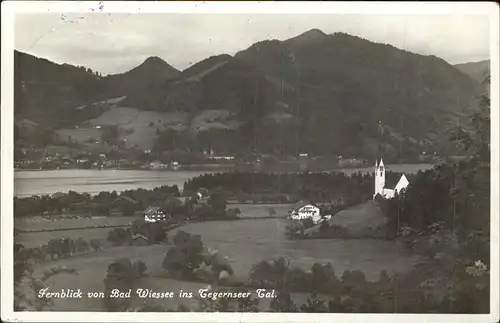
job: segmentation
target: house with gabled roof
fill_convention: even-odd
[[[160,207],[156,206],[149,206],[144,212],[144,221],[152,223],[160,221],[167,221],[172,219],[170,215],[165,210]]]

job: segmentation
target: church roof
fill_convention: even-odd
[[[395,190],[398,191],[402,189],[406,188],[409,183],[408,179],[406,178],[405,174],[402,174],[402,177],[401,175],[400,179],[395,187]]]
[[[398,182],[399,182],[399,178],[397,177],[387,176],[387,174],[386,173],[385,188],[392,189],[394,189]]]

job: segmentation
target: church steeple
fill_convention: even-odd
[[[377,159],[376,162],[374,174],[375,176],[374,198],[377,194],[384,196],[383,195],[385,184],[385,169],[384,164],[382,158],[381,159],[379,164]]]

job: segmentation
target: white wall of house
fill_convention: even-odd
[[[314,221],[320,218],[320,209],[317,207],[313,205],[307,205],[303,206],[297,210],[292,212],[291,217],[292,219],[297,220],[302,220],[310,218]]]

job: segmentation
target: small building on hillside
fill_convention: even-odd
[[[164,210],[160,207],[153,206],[148,208],[144,211],[144,220],[147,222],[154,223],[154,222],[171,220],[171,216]]]
[[[149,244],[148,239],[148,238],[141,234],[134,234],[133,236],[132,234],[131,244],[134,246],[146,246]]]

